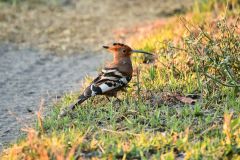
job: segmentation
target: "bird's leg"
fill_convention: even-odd
[[[108,96],[105,96],[110,103],[111,101]]]
[[[58,117],[59,118],[65,117],[68,113],[72,111],[76,108],[76,104],[74,102],[72,105],[71,103],[68,107],[64,108],[61,109],[59,114]]]
[[[118,110],[120,107],[122,103],[122,102],[119,98],[115,97],[116,100],[112,102],[112,104],[115,108],[116,109]]]
[[[122,101],[118,98],[117,97],[117,92],[111,92],[105,95],[109,102],[110,102],[114,105],[119,105]],[[116,99],[114,101],[109,99],[110,96],[111,98],[113,97]]]
[[[113,101],[113,105],[120,105],[122,103],[122,99],[121,101],[117,96],[117,93],[112,96],[117,100]]]
[[[121,101],[118,97],[114,97],[116,98],[115,102],[122,102],[122,99]]]

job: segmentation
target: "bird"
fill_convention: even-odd
[[[112,45],[108,46],[103,46],[103,48],[107,49],[109,52],[113,54],[113,61],[104,67],[98,75],[85,89],[82,94],[78,97],[77,101],[61,111],[58,117],[60,118],[66,116],[69,111],[73,111],[77,106],[81,104],[86,100],[91,97],[93,97],[99,95],[104,95],[109,99],[108,97],[116,97],[117,99],[117,93],[120,91],[124,91],[128,85],[129,82],[131,81],[133,72],[133,68],[131,58],[132,53],[141,53],[149,55],[153,55],[153,54],[145,51],[139,50],[134,50],[127,45],[120,43],[113,43]]]

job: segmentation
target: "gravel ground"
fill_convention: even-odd
[[[44,99],[45,103],[44,107],[51,107],[51,102],[60,98],[63,94],[78,91],[81,85],[81,80],[87,75],[93,76],[97,74],[96,71],[98,68],[104,61],[108,54],[82,54],[58,57],[60,56],[43,53],[35,50],[27,49],[18,49],[15,47],[7,45],[0,45],[0,96],[0,137],[1,147],[8,142],[16,140],[19,135],[19,128],[30,126],[28,122],[33,122],[36,118],[36,113],[38,110],[41,99]]]
[[[5,32],[0,32],[0,151],[7,144],[16,140],[21,133],[20,129],[26,125],[31,125],[35,118],[35,113],[38,109],[41,99],[45,99],[45,107],[49,108],[54,99],[72,91],[78,91],[81,85],[81,81],[87,74],[93,76],[97,74],[96,71],[104,62],[109,55],[101,51],[101,46],[108,42],[114,41],[113,31],[122,28],[129,28],[136,25],[141,25],[145,22],[153,21],[165,16],[169,16],[174,13],[182,11],[183,6],[190,6],[192,0],[160,0],[156,1],[134,0],[115,1],[107,0],[99,1],[91,0],[87,1],[71,1],[67,6],[60,9],[45,8],[42,6],[38,8],[24,10],[24,7],[15,13],[7,7],[0,8],[0,30]],[[70,54],[55,54],[65,52]]]

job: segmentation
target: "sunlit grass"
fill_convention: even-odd
[[[27,130],[28,136],[24,139],[4,151],[3,155],[3,159],[67,159],[88,158],[111,159],[174,159],[177,157],[183,157],[186,159],[238,159],[240,152],[240,101],[239,94],[232,88],[220,85],[202,75],[194,58],[187,47],[185,39],[192,35],[198,35],[198,31],[194,30],[194,26],[204,25],[205,29],[210,33],[214,29],[210,24],[216,22],[216,10],[213,11],[213,6],[217,5],[220,13],[225,13],[226,19],[232,20],[236,20],[237,16],[234,11],[226,14],[226,3],[216,3],[216,1],[209,1],[208,3],[199,4],[194,7],[193,11],[181,18],[173,18],[164,26],[156,30],[148,37],[144,40],[136,41],[133,45],[137,48],[153,52],[156,54],[155,62],[150,64],[141,64],[144,57],[133,57],[136,70],[134,77],[127,92],[120,95],[123,102],[119,105],[109,102],[103,97],[92,98],[82,105],[73,113],[62,119],[56,119],[61,107],[65,107],[76,99],[76,94],[72,95],[67,95],[56,105],[52,109],[44,119],[39,118],[35,129],[31,129]],[[188,95],[188,94],[198,95],[201,97],[194,104],[186,103],[176,98],[176,95]],[[87,84],[90,79],[86,79]]]

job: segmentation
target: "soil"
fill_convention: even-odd
[[[60,6],[55,7],[36,4],[33,7],[25,4],[18,8],[13,8],[0,5],[0,87],[0,151],[7,144],[15,142],[22,133],[20,129],[24,127],[34,125],[35,115],[39,108],[40,100],[44,99],[44,107],[49,109],[52,105],[53,101],[60,98],[66,93],[75,92],[79,90],[83,79],[86,75],[95,76],[99,67],[110,57],[110,54],[105,53],[101,46],[114,41],[119,37],[114,36],[113,32],[120,28],[130,28],[139,25],[143,25],[149,22],[157,20],[162,17],[170,16],[176,13],[184,12],[186,8],[192,4],[192,0],[160,0],[156,1],[152,0],[148,1],[144,0],[123,0],[118,2],[109,0],[95,1],[97,0],[79,1],[70,1],[64,0]],[[126,43],[124,35],[120,41]]]

